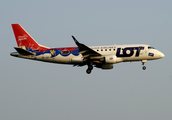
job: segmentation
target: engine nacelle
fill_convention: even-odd
[[[113,64],[102,64],[101,68],[104,69],[113,69]]]
[[[95,67],[103,69],[113,69],[113,64],[96,64]]]
[[[114,55],[108,55],[110,56],[106,56],[100,59],[100,61],[106,64],[112,64],[117,63],[117,57]]]

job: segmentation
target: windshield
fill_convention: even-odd
[[[154,47],[150,46],[148,46],[148,49],[156,49]]]

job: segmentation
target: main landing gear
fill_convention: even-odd
[[[88,69],[86,71],[87,74],[90,74],[93,68],[93,66],[92,65],[88,65]]]
[[[143,65],[147,62],[147,60],[142,60],[142,64],[143,66],[142,69],[145,70],[146,70],[146,66]]]

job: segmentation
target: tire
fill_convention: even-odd
[[[145,70],[146,70],[146,66],[143,66],[142,69]]]
[[[89,70],[88,68],[86,71],[87,74],[90,74],[91,72],[90,68]]]

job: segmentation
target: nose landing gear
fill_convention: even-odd
[[[142,69],[145,70],[146,70],[146,66],[143,66]]]
[[[146,70],[146,66],[143,65],[147,62],[147,60],[142,60],[142,64],[143,66],[142,69],[145,70]]]

